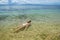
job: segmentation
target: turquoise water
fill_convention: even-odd
[[[58,40],[60,36],[58,34],[55,34],[55,33],[59,33],[60,34],[60,9],[54,8],[53,9],[47,8],[47,9],[22,9],[22,10],[14,10],[14,11],[9,11],[9,10],[6,10],[6,11],[0,11],[0,33],[1,33],[1,36],[0,36],[1,38],[0,39],[2,40],[5,39],[6,40],[14,39],[14,40],[16,39],[16,40],[20,40],[21,38],[23,38],[23,40],[24,40],[25,37],[27,39],[26,37],[28,37],[28,40],[29,38],[35,40],[35,39],[40,40],[39,38],[42,38],[41,40],[45,40],[45,38],[47,38],[47,40],[49,40],[50,38],[52,38],[51,40],[53,40],[53,39],[57,38],[56,40]],[[10,30],[20,26],[22,23],[26,22],[27,20],[31,20],[32,21],[32,25],[31,25],[30,29],[27,30],[27,31],[23,31],[19,33],[17,35],[15,33],[13,33],[14,30]],[[25,34],[27,32],[27,34]],[[26,36],[28,34],[28,36]],[[22,34],[22,33],[24,33]],[[33,34],[35,34],[33,35]],[[4,35],[2,36],[2,35]],[[38,35],[40,35],[38,36]],[[50,36],[50,35],[52,35]],[[22,36],[24,36],[22,37]],[[49,38],[49,37],[51,37]],[[21,34],[21,35],[20,35]],[[32,35],[31,34],[32,34]],[[54,34],[54,35],[53,35]],[[37,38],[36,38],[37,37]]]
[[[50,25],[51,24],[52,26],[52,24],[57,26],[58,28],[60,25],[60,9],[54,8],[56,9],[52,9],[48,8],[49,9],[25,9],[12,11],[0,11],[0,27],[3,28],[1,27],[6,27],[6,28],[11,26],[14,25],[14,27],[17,25],[21,24],[27,21],[28,20],[32,20],[32,24],[33,23],[37,22],[35,23],[41,23],[38,25],[43,24],[43,25],[49,24],[47,26]],[[44,24],[44,23],[45,23],[46,24]],[[15,26],[15,24],[16,24],[16,25]],[[51,26],[49,26],[49,27],[50,27]]]
[[[56,6],[1,6],[0,9],[0,19],[5,19],[5,17],[8,18],[13,18],[11,17],[15,18],[14,17],[16,18],[16,15],[18,17],[19,15],[19,18],[23,18],[25,19],[28,18],[33,19],[37,20],[35,19],[39,20],[43,18],[44,17],[48,18],[51,19],[58,20],[56,19],[60,20],[60,7]],[[45,19],[46,18],[44,18],[44,19]]]
[[[39,10],[33,9],[26,9],[28,10],[24,10],[14,11],[2,11],[1,10],[0,15],[4,14],[2,15],[8,15],[9,14],[10,15],[15,14],[13,15],[18,14],[16,15],[21,14],[35,14],[33,13],[38,14],[36,13],[41,14],[49,13],[53,13],[56,14],[54,13],[60,14],[60,9],[37,9]]]
[[[25,20],[29,18],[30,19],[40,21],[41,19],[46,20],[48,20],[46,19],[53,21],[51,20],[60,21],[60,9],[24,9],[26,10],[13,11],[4,11],[0,12],[0,19],[5,19],[5,17],[8,19],[15,19],[20,18],[18,19],[22,18],[20,19]]]

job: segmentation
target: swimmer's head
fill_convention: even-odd
[[[30,20],[28,21],[26,22],[29,23],[32,21]]]

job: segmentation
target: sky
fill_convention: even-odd
[[[24,4],[53,4],[51,3],[56,4],[60,4],[60,0],[11,0],[12,3]],[[0,0],[0,4],[8,4],[8,0]]]

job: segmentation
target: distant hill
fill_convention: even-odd
[[[0,4],[0,6],[60,6],[60,4],[55,4],[57,5],[53,4],[52,5],[50,4],[18,4],[14,3],[12,4]]]

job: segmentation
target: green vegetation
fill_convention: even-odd
[[[28,14],[24,15],[26,14],[22,15],[14,15],[4,16],[0,16],[0,40],[60,40],[60,14],[55,14],[57,13],[53,14],[54,13],[50,14]],[[32,24],[27,31],[24,30],[17,33],[12,33],[15,31],[13,29],[19,26],[21,26],[19,25],[28,20],[31,19],[32,20]]]

